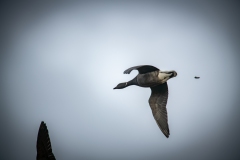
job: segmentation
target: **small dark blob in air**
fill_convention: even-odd
[[[201,78],[196,76],[193,78],[197,79]]]

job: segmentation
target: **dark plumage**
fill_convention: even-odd
[[[36,160],[56,160],[54,154],[52,152],[51,144],[49,136],[48,131],[46,124],[42,121],[39,128],[37,142],[37,146],[36,144],[37,150],[37,155]]]
[[[143,74],[154,71],[158,71],[159,69],[153,66],[147,65],[141,65],[139,66],[135,66],[128,69],[124,71],[124,74],[131,74],[129,73],[133,70],[138,70],[139,72],[139,74]]]
[[[201,78],[196,76],[193,78],[197,79]]]
[[[140,66],[135,66],[128,69],[124,71],[125,74],[129,74],[132,70],[138,70],[139,74],[133,79],[127,82],[121,83],[120,83],[113,89],[122,89],[127,87],[131,85],[136,85],[142,87],[150,87],[152,92],[151,91],[151,95],[149,99],[149,104],[152,110],[152,113],[160,129],[167,138],[170,136],[168,124],[167,110],[166,108],[168,96],[168,91],[167,80],[170,80],[169,79],[177,76],[177,73],[174,71],[161,71],[157,68],[153,66],[147,65],[142,65]]]

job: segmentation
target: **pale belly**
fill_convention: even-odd
[[[166,82],[166,81],[170,79],[171,74],[163,73],[159,72],[158,77],[158,78],[161,83],[161,84]]]
[[[144,74],[139,74],[137,77],[138,84],[142,87],[151,87],[161,84],[165,83],[169,78],[171,74],[163,73],[162,73],[158,71],[153,71],[155,72],[152,72]]]

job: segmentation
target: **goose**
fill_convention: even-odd
[[[197,79],[201,78],[196,76],[193,78]]]
[[[141,65],[139,66],[135,66],[128,69],[124,71],[124,74],[129,74],[133,70],[138,70],[139,74],[134,78],[128,82],[120,83],[114,88],[112,89],[122,89],[132,85],[134,85],[142,87],[150,87],[151,89],[151,95],[149,99],[149,104],[152,111],[153,116],[158,126],[164,135],[168,138],[170,134],[169,130],[168,121],[167,110],[166,108],[168,96],[168,88],[167,81],[172,78],[177,76],[177,72],[173,70],[169,71],[160,71],[160,69],[150,65]]]
[[[42,121],[40,125],[38,133],[37,142],[36,149],[37,147],[37,153],[36,160],[56,160],[54,154],[52,152],[51,144],[49,136],[48,131],[46,124]]]

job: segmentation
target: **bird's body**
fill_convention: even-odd
[[[196,76],[193,78],[197,79],[201,78]]]
[[[127,82],[118,84],[114,89],[122,89],[131,85],[136,85],[142,87],[150,87],[152,92],[151,91],[151,95],[149,99],[149,104],[152,110],[153,115],[159,127],[163,133],[166,137],[169,137],[169,131],[167,113],[166,107],[168,96],[168,91],[167,80],[170,80],[169,79],[177,76],[177,73],[174,71],[161,71],[157,68],[153,66],[147,65],[141,65],[143,66],[138,66],[132,67],[123,72],[127,74],[128,74],[133,70],[135,69],[139,71],[139,74],[133,79]]]
[[[153,87],[164,83],[169,79],[171,74],[166,73],[159,71],[154,71],[152,72],[151,72],[143,74],[138,74],[137,77],[138,85],[142,87]]]
[[[37,155],[36,160],[56,160],[54,154],[52,152],[51,144],[49,136],[48,131],[46,124],[42,121],[40,125],[38,134],[37,143],[36,148],[37,146]]]

